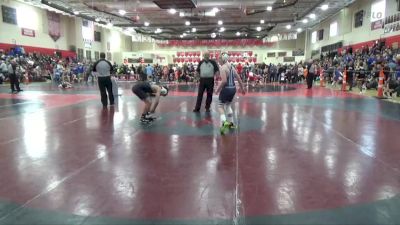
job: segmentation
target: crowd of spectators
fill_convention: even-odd
[[[92,61],[88,60],[83,60],[79,61],[72,58],[61,58],[56,55],[52,56],[36,54],[25,54],[22,49],[21,51],[0,52],[0,84],[10,79],[10,65],[14,63],[17,67],[15,72],[20,82],[27,83],[31,82],[51,80],[57,83],[67,82],[78,83],[84,80],[86,81],[90,78]]]
[[[378,89],[380,71],[383,71],[384,77],[384,93],[385,97],[400,97],[400,51],[384,45],[376,44],[370,47],[367,46],[361,49],[354,51],[350,48],[342,51],[341,54],[330,54],[322,55],[318,62],[324,72],[323,73],[325,81],[334,86],[343,82],[344,72],[346,69],[346,81],[350,91],[353,87],[357,87],[361,94],[362,93],[369,89],[374,90]]]
[[[272,83],[302,83],[308,75],[312,82],[323,78],[328,85],[335,87],[343,82],[345,69],[348,87],[349,91],[356,86],[362,94],[369,89],[378,89],[379,74],[382,69],[384,73],[384,91],[385,97],[400,96],[400,50],[377,44],[354,51],[350,48],[338,53],[323,54],[320,58],[303,62],[289,64],[243,63],[233,64],[243,81],[253,85]],[[63,59],[59,57],[34,54],[25,54],[22,50],[5,53],[0,52],[0,84],[8,79],[9,66],[14,61],[17,65],[17,74],[22,82],[42,81],[51,80],[59,84],[64,82],[71,83],[94,83],[96,78],[92,71],[92,60],[78,60],[70,58]],[[157,64],[139,64],[133,65],[123,64],[119,65],[114,63],[114,73],[119,80],[150,80],[156,82],[198,82],[198,77],[195,72],[197,65],[192,63],[163,65]]]

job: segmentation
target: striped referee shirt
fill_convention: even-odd
[[[98,73],[98,77],[105,77],[110,76],[113,70],[113,68],[112,64],[108,61],[104,59],[101,59],[96,62],[95,63],[93,67],[93,71]]]

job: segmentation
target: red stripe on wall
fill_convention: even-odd
[[[60,50],[57,49],[43,48],[31,46],[21,45],[17,45],[23,47],[26,53],[39,53],[45,55],[55,55],[56,50],[57,51],[61,52],[61,56],[64,58],[69,57],[76,57],[76,53],[72,51]],[[0,50],[8,51],[10,49],[16,46],[16,45],[12,44],[0,43]]]
[[[377,39],[365,42],[362,42],[346,46],[343,47],[339,49],[339,51],[340,53],[342,49],[346,49],[350,47],[352,47],[353,51],[355,51],[359,49],[361,50],[362,48],[366,46],[370,47],[374,45],[376,42],[376,41],[380,42],[381,41],[385,41],[385,45],[388,46],[392,46],[394,42],[395,43],[400,43],[400,35],[394,35],[396,36],[392,36],[380,39]]]

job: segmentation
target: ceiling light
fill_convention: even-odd
[[[287,30],[291,29],[291,25],[289,23],[287,26],[286,24],[286,29],[289,29]]]
[[[185,36],[181,35],[180,34],[180,38],[183,38]]]
[[[222,25],[223,23],[222,19],[221,21],[220,19],[218,22],[218,25]]]
[[[148,22],[144,22],[144,26],[146,26],[146,27],[150,25],[150,23]]]
[[[306,19],[303,19],[302,21],[304,24],[308,23],[308,19],[304,18]]]
[[[240,36],[242,34],[240,32],[236,32],[236,36]]]
[[[316,18],[316,15],[313,13],[309,15],[309,18],[314,19]]]
[[[190,24],[190,21],[186,21],[185,24],[187,26],[191,25]]]
[[[173,9],[169,9],[168,12],[171,14],[175,14],[176,12],[176,10],[172,8]]]
[[[218,8],[214,7],[212,10],[212,12],[217,13],[220,11]]]
[[[261,31],[263,29],[261,27],[257,27],[256,29],[257,31]]]
[[[126,11],[121,9],[121,10],[118,11],[121,16],[122,14],[122,16],[126,14]]]
[[[109,22],[107,24],[108,27],[112,27],[113,25],[113,23]]]
[[[72,12],[76,15],[79,15],[79,12],[77,11]]]
[[[183,36],[186,37],[188,35],[185,33],[183,33]]]
[[[260,24],[264,24],[265,22],[265,20],[260,20]]]
[[[180,17],[184,17],[184,12],[180,12],[179,15]]]
[[[325,4],[321,6],[321,9],[324,11],[328,9],[329,7],[329,5],[327,4]]]
[[[161,33],[162,31],[162,29],[158,28],[157,28],[155,32],[156,33]]]
[[[96,18],[95,21],[98,22],[101,20],[98,18]]]
[[[197,31],[197,29],[196,28],[192,28],[192,31],[193,33]]]
[[[205,12],[205,16],[215,17],[216,15],[217,14],[213,11],[208,11],[210,12]]]
[[[216,37],[216,33],[211,33],[211,37],[214,38]]]
[[[297,28],[297,32],[299,33],[302,32],[302,28]]]
[[[222,26],[219,31],[220,32],[224,32],[225,30],[224,26],[223,28]]]
[[[272,11],[272,6],[268,6],[267,9],[267,11]]]

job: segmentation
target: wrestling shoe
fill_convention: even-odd
[[[220,127],[220,131],[221,135],[223,135],[229,131],[230,127],[230,123],[226,121],[225,120],[222,124],[221,129]]]
[[[228,122],[229,124],[229,129],[235,129],[238,127],[232,122]]]
[[[140,122],[144,124],[147,124],[152,122],[154,120],[145,117],[141,117]]]
[[[146,115],[146,119],[155,120],[158,118],[154,113],[149,113]]]

